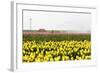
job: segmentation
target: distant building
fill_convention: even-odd
[[[46,30],[44,29],[39,29],[38,32],[46,32]]]

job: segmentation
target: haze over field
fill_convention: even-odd
[[[47,30],[60,30],[64,31],[62,30],[67,31],[67,30],[74,31],[83,31],[81,32],[86,31],[84,32],[89,31],[90,31],[91,27],[90,28],[91,24],[91,14],[76,13],[68,13],[54,12],[46,12],[40,11],[42,12],[38,11],[24,11],[23,16],[23,30],[31,30],[29,29],[34,30],[44,29]],[[31,23],[31,27],[30,29],[30,25]],[[30,20],[31,17],[31,22]]]

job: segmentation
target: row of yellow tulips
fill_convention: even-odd
[[[23,44],[23,48],[22,52],[23,54],[22,59],[23,57],[23,62],[41,62],[56,61],[60,61],[75,60],[87,60],[91,59],[91,42],[86,40],[82,41],[73,41],[75,40],[69,41],[37,41],[33,40],[35,41],[24,41]]]

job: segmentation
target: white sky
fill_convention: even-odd
[[[30,30],[30,18],[32,18],[31,25],[32,23],[32,25],[31,29],[34,30],[44,29],[49,30],[65,30],[80,31],[90,31],[91,25],[91,14],[74,13],[68,13],[54,12],[50,12],[36,11],[24,11],[23,16],[23,29],[26,30]]]

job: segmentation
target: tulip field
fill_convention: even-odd
[[[63,35],[23,35],[23,42],[22,55],[22,59],[23,63],[38,62],[47,62],[62,61],[78,60],[90,60],[91,58],[91,39],[90,34],[67,34]]]

